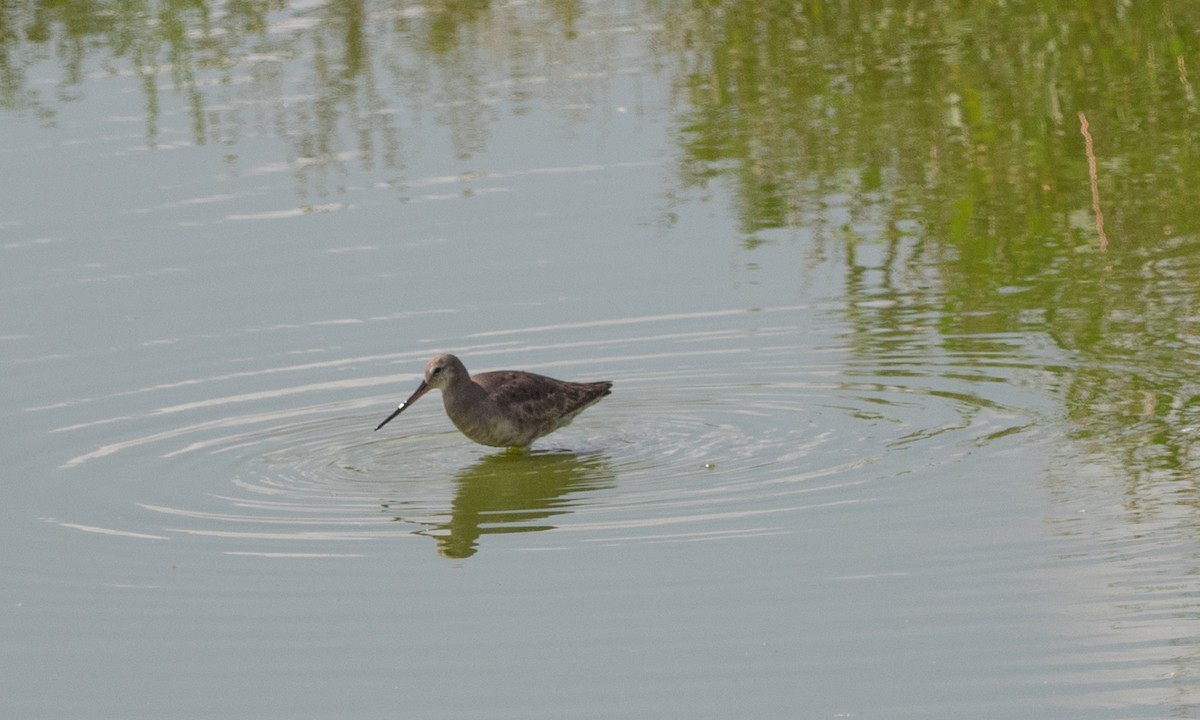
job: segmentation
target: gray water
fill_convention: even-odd
[[[701,183],[682,170],[689,86],[668,43],[673,18],[641,5],[494,5],[441,27],[450,9],[419,5],[305,3],[265,14],[241,36],[178,15],[196,54],[123,52],[87,33],[77,68],[66,56],[71,32],[56,24],[48,44],[7,42],[25,81],[1,111],[0,342],[4,500],[0,514],[0,707],[5,717],[569,717],[1141,718],[1197,716],[1195,428],[1195,235],[1182,229],[1156,249],[1098,251],[1086,216],[1064,257],[1094,263],[1114,295],[1167,296],[1181,327],[1130,341],[1136,348],[1180,347],[1185,361],[1093,352],[1109,339],[1066,342],[1055,318],[1087,316],[1091,301],[1042,295],[1037,268],[962,292],[955,280],[962,254],[925,222],[884,212],[880,188],[863,190],[852,170],[804,181],[805,209],[786,223],[747,226],[744,187],[718,172]],[[435,392],[377,433],[372,428],[415,388],[426,359],[454,351],[472,370],[523,369],[572,380],[614,380],[613,394],[522,456],[474,445],[453,429]],[[1153,380],[1109,396],[1100,390],[1146,376]],[[213,24],[235,12],[213,5]]]

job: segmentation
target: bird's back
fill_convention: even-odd
[[[483,391],[483,399],[478,391],[469,393],[475,397],[461,405],[450,395],[445,396],[447,412],[460,430],[476,441],[495,446],[526,446],[538,438],[565,426],[583,410],[611,392],[612,381],[585,382],[581,383],[564,381],[532,373],[516,371],[493,371],[471,376],[472,383]]]

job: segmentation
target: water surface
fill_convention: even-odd
[[[1195,9],[1168,1],[1054,14],[1039,8],[767,3],[308,4],[92,9],[38,4],[0,10],[0,133],[6,215],[0,222],[0,357],[4,378],[0,706],[11,717],[223,715],[265,717],[392,716],[1129,718],[1197,715],[1195,646],[1197,362],[1195,164]],[[455,351],[472,370],[518,368],[576,380],[613,379],[614,393],[522,457],[474,445],[453,430],[435,392],[378,433],[371,429],[413,389],[428,357]]]

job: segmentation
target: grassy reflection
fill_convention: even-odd
[[[583,12],[577,0],[549,0],[543,3],[494,5],[484,0],[437,0],[426,3],[338,1],[294,12],[284,0],[234,0],[223,4],[194,0],[137,0],[116,5],[82,2],[0,3],[0,108],[33,114],[52,125],[58,103],[83,98],[86,75],[100,65],[109,74],[138,77],[143,92],[147,143],[156,147],[160,132],[160,94],[167,79],[172,91],[187,99],[192,143],[234,145],[243,134],[274,135],[290,144],[289,164],[300,181],[302,195],[325,194],[348,160],[402,167],[402,132],[395,125],[392,103],[402,102],[419,115],[428,107],[451,132],[455,154],[463,160],[484,149],[500,90],[494,86],[499,79],[509,80],[508,97],[517,110],[531,98],[525,80],[544,71],[543,63],[568,64],[605,55],[603,39],[578,40],[575,24]],[[53,62],[61,69],[52,99],[39,92],[30,72],[43,62]]]
[[[207,114],[198,74],[228,68],[248,39],[266,31],[268,13],[286,5],[280,0],[230,2],[215,14],[208,3],[195,0],[122,2],[118,5],[83,0],[0,4],[0,107],[20,111],[32,111],[47,122],[53,122],[55,106],[34,90],[28,74],[37,63],[52,60],[63,70],[55,90],[55,101],[79,98],[89,63],[99,63],[108,73],[138,76],[144,93],[148,138],[152,145],[157,134],[159,111],[159,75],[169,76],[176,91],[189,100],[194,136],[201,143],[206,137]]]
[[[852,323],[864,356],[889,351],[879,343],[912,343],[915,336],[879,335],[879,328],[913,328],[936,316],[941,351],[962,358],[963,337],[1046,332],[1079,362],[1057,380],[1077,437],[1099,455],[1116,456],[1133,477],[1193,478],[1200,465],[1193,439],[1200,422],[1200,390],[1188,376],[1198,357],[1197,292],[1200,252],[1192,190],[1200,181],[1195,84],[1200,6],[1188,2],[982,3],[864,1],[743,3],[730,0],[665,4],[664,43],[675,52],[682,101],[678,134],[683,185],[702,189],[715,180],[732,185],[749,250],[765,232],[790,227],[814,227],[846,260]],[[1087,118],[1094,141],[1096,184],[1091,187],[1081,119]],[[1093,191],[1107,219],[1108,248],[1097,233]],[[840,205],[849,221],[843,228],[828,228],[831,204]],[[859,252],[868,236],[873,252]]]
[[[885,217],[915,217],[950,241],[1070,230],[1063,202],[1079,205],[1084,160],[1076,113],[1085,109],[1107,143],[1107,162],[1132,171],[1104,175],[1109,197],[1135,189],[1169,214],[1162,219],[1178,231],[1196,226],[1177,199],[1184,175],[1194,179],[1196,100],[1186,68],[1197,66],[1195,29],[1200,26],[1200,7],[1188,2],[1090,3],[1065,8],[1056,3],[742,2],[671,3],[665,28],[667,43],[679,56],[679,84],[687,102],[679,130],[685,182],[701,186],[715,176],[735,179],[744,232],[790,226],[819,211],[822,197],[850,191],[862,212],[877,204],[887,205]]]

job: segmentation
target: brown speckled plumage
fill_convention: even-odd
[[[445,412],[460,431],[474,442],[495,447],[526,447],[536,439],[568,425],[580,412],[610,393],[611,381],[584,383],[569,382],[523,371],[496,371],[471,375],[455,355],[443,354],[432,359],[425,368],[424,379],[415,392],[375,429],[380,428],[432,388],[442,389]]]

